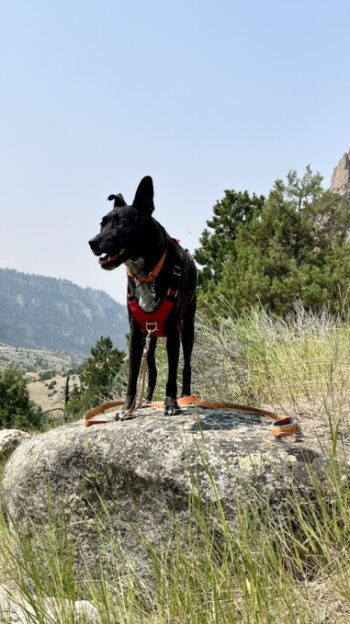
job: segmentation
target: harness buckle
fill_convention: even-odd
[[[158,331],[158,321],[156,320],[154,321],[146,321],[145,323],[146,331],[149,333],[147,334],[151,334]]]
[[[181,277],[182,271],[181,272],[181,267],[178,265],[174,265],[173,270],[173,274],[177,277]]]

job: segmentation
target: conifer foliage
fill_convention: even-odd
[[[226,190],[224,193],[224,198],[216,203],[213,209],[213,217],[207,223],[209,229],[205,229],[200,239],[201,247],[196,250],[194,254],[195,260],[203,267],[199,277],[200,284],[206,289],[210,282],[216,283],[220,280],[225,262],[228,256],[235,256],[235,242],[239,226],[250,222],[255,214],[259,214],[263,207],[264,203],[264,197],[253,195],[251,197],[247,191],[241,192],[237,192],[233,190]]]
[[[119,372],[123,364],[125,357],[125,353],[114,347],[110,336],[102,336],[91,349],[91,355],[87,360],[80,375],[80,387],[74,386],[69,395],[69,400],[66,405],[67,414],[71,418],[76,417],[91,407],[95,406],[99,403],[113,398],[113,387],[115,379]]]
[[[105,337],[101,336],[99,340],[96,342],[95,346],[91,348],[91,357],[88,358],[80,377],[83,388],[87,392],[93,397],[103,396],[107,398],[111,398],[111,394],[113,381],[123,362],[125,354],[114,347],[110,336]]]
[[[29,397],[29,392],[26,379],[24,375],[20,370],[9,367],[0,372],[0,429],[7,428],[11,428],[28,429],[39,428],[41,424],[42,414],[41,408],[33,403]]]
[[[213,231],[210,235],[206,229],[201,239],[202,246],[195,254],[196,260],[204,266],[200,283],[202,294],[215,303],[222,295],[238,313],[258,304],[277,314],[284,315],[294,308],[296,301],[302,302],[306,309],[319,310],[326,304],[332,312],[342,312],[349,296],[350,260],[350,247],[348,242],[350,227],[350,207],[341,197],[322,188],[322,176],[308,168],[300,179],[294,169],[288,173],[286,181],[277,180],[267,198],[248,213],[249,217],[237,219],[236,214],[231,216],[226,212],[226,219],[234,222],[218,228],[217,220],[208,221],[208,225]],[[225,200],[230,192],[225,191]]]

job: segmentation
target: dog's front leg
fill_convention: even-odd
[[[131,417],[135,401],[137,389],[137,383],[144,344],[144,334],[138,324],[132,321],[130,325],[129,352],[129,370],[127,391],[125,403],[119,415],[119,419],[125,420]]]
[[[177,402],[177,374],[179,358],[179,352],[180,340],[179,331],[176,329],[168,334],[166,346],[167,346],[168,366],[168,378],[166,386],[166,393],[164,415],[175,415],[181,413],[181,410]]]
[[[150,343],[147,359],[148,369],[148,385],[146,395],[146,403],[150,403],[152,400],[154,389],[156,384],[157,376],[157,370],[155,360],[155,351],[157,342],[157,338],[152,337]]]

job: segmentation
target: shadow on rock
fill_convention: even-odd
[[[236,411],[231,411],[217,410],[206,413],[201,412],[198,416],[198,420],[193,425],[191,429],[192,433],[198,433],[202,431],[231,430],[241,428],[246,426],[251,427],[255,425],[270,425],[271,421],[267,418],[255,413],[251,413]]]

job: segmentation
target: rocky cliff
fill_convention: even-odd
[[[336,167],[334,169],[331,182],[331,191],[339,194],[343,196],[350,202],[350,147],[349,151],[343,155]]]
[[[81,287],[69,281],[36,275],[21,273],[11,269],[0,269],[0,342],[17,347],[32,348],[43,348],[51,350],[58,350],[81,355],[88,355],[91,348],[101,336],[110,336],[115,346],[124,349],[126,345],[125,336],[128,330],[126,308],[112,299],[109,295],[102,291]]]

